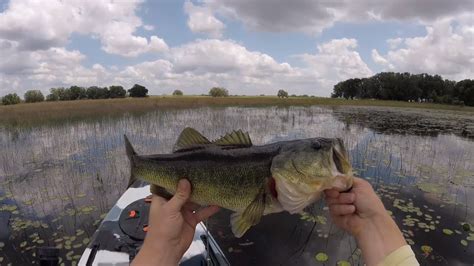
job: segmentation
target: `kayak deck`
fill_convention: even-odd
[[[140,182],[127,189],[108,213],[94,234],[90,243],[83,253],[78,265],[129,265],[138,252],[142,244],[147,228],[149,205],[147,198],[150,194],[150,186]],[[180,262],[180,265],[230,265],[222,251],[207,230],[206,226],[200,222],[196,227],[194,238],[191,245],[185,253]]]

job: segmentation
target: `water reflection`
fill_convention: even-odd
[[[341,111],[315,107],[267,108],[242,108],[232,107],[158,111],[136,116],[127,115],[115,119],[102,118],[97,121],[73,122],[55,126],[0,131],[0,253],[4,263],[27,264],[34,260],[34,247],[46,245],[62,247],[62,261],[76,261],[102,218],[123,192],[129,177],[129,167],[123,146],[123,134],[127,134],[140,154],[165,153],[170,151],[180,131],[187,126],[195,127],[211,140],[238,128],[249,132],[253,143],[257,145],[282,140],[320,136],[342,138],[351,154],[353,165],[358,175],[368,178],[396,219],[421,261],[426,264],[461,264],[472,265],[474,261],[474,244],[470,241],[466,247],[460,241],[470,237],[460,223],[467,222],[473,223],[474,213],[470,204],[474,199],[474,145],[472,141],[448,134],[429,136],[376,133],[365,124],[348,124],[340,115]],[[353,239],[330,223],[327,210],[321,202],[309,207],[305,216],[284,213],[267,216],[242,239],[234,239],[230,231],[228,213],[223,212],[209,221],[209,227],[233,264],[287,264],[312,265],[316,263],[315,255],[320,252],[327,253],[329,266],[344,260],[356,266],[360,260],[360,253]],[[433,252],[427,254],[420,249],[423,244],[433,247]],[[443,229],[453,230],[453,235],[444,234]]]

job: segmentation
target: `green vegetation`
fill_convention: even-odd
[[[45,100],[45,98],[41,91],[39,90],[29,90],[24,94],[24,98],[26,103],[41,102]]]
[[[121,86],[110,86],[109,89],[109,94],[110,98],[125,98],[126,94],[126,90]]]
[[[284,90],[280,89],[277,94],[278,98],[288,98],[288,92],[287,92]]]
[[[445,79],[438,75],[401,73],[384,72],[375,75],[369,78],[354,78],[340,82],[334,86],[332,97],[337,98],[356,99],[376,99],[406,101],[431,102],[449,104],[474,106],[474,80],[467,79],[457,82]]]
[[[210,89],[209,94],[210,96],[215,97],[228,97],[229,95],[229,93],[227,89],[219,87],[214,87]]]
[[[93,100],[48,102],[25,104],[21,104],[13,106],[0,106],[0,125],[35,125],[45,123],[75,119],[89,119],[112,115],[121,115],[125,113],[141,113],[161,109],[195,108],[208,106],[213,107],[238,106],[258,107],[273,106],[287,107],[288,106],[309,106],[313,105],[326,106],[375,106],[409,108],[422,108],[459,111],[468,112],[474,112],[474,107],[468,107],[429,103],[412,103],[397,101],[367,100],[349,100],[333,98],[307,97],[293,97],[282,99],[275,96],[250,96],[228,97],[190,96],[173,97],[159,96],[153,96],[142,99],[129,98]]]
[[[15,93],[11,94],[9,94],[5,95],[2,99],[2,104],[5,105],[12,105],[20,103],[21,101],[20,97]]]
[[[183,96],[183,92],[180,90],[176,90],[174,91],[173,91],[172,95],[175,96]]]
[[[130,97],[147,97],[148,91],[145,87],[138,84],[135,84],[132,88],[128,90]]]

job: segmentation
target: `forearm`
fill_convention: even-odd
[[[401,232],[393,219],[388,214],[384,213],[379,215],[373,219],[367,225],[359,234],[355,236],[359,247],[360,247],[365,263],[370,266],[377,265],[383,261],[385,257],[389,255],[390,253],[407,244]]]

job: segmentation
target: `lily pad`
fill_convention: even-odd
[[[336,265],[339,266],[351,266],[351,265],[348,261],[342,260],[340,261],[338,261]]]
[[[315,257],[316,261],[321,262],[326,262],[328,259],[328,255],[325,253],[321,252],[317,254],[316,255]]]
[[[423,245],[422,247],[421,245],[421,250],[425,253],[430,253],[434,250],[433,249],[432,247],[427,245]]]
[[[443,233],[447,235],[452,235],[454,232],[452,230],[448,229],[443,229]]]

